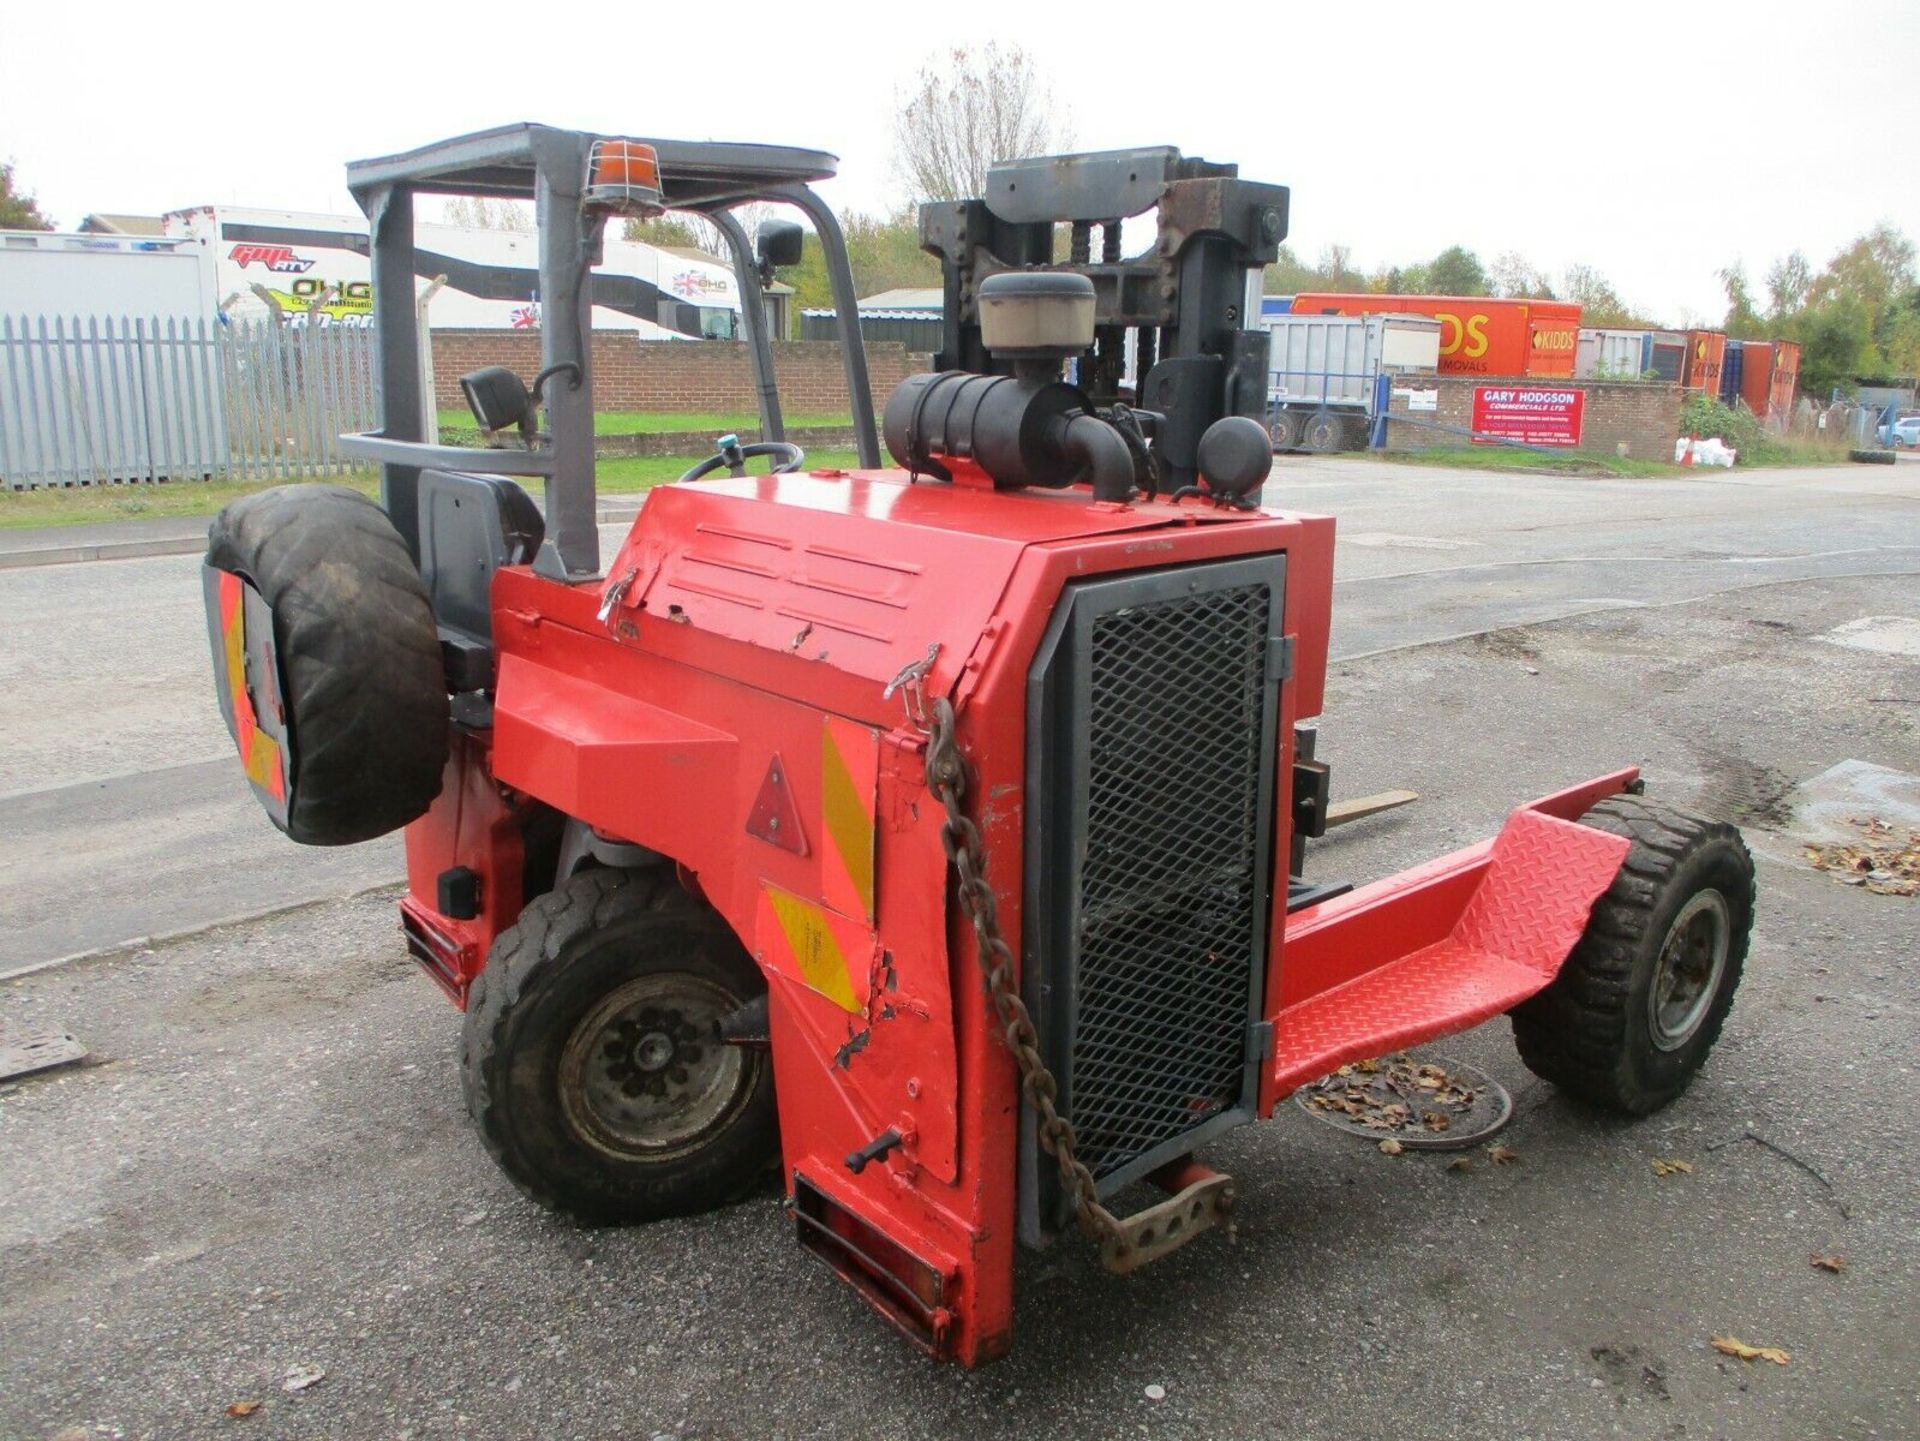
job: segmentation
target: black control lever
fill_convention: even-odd
[[[897,1129],[891,1127],[857,1150],[849,1153],[845,1159],[846,1168],[856,1175],[861,1173],[870,1162],[881,1159],[903,1143],[903,1137]]]

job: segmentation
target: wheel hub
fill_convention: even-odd
[[[662,1159],[690,1150],[729,1119],[752,1091],[754,1061],[738,1048],[718,1043],[715,1027],[719,1017],[737,1008],[739,1001],[708,981],[687,973],[661,972],[635,978],[606,995],[576,1026],[562,1053],[558,1079],[563,1113],[578,1136],[598,1149],[626,1159]]]
[[[1731,914],[1725,897],[1716,889],[1703,889],[1691,895],[1670,924],[1648,994],[1649,1034],[1654,1045],[1665,1052],[1681,1048],[1698,1032],[1717,994],[1730,951]]]

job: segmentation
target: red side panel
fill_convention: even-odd
[[[494,936],[515,922],[523,904],[524,852],[520,816],[488,774],[487,745],[482,737],[456,730],[440,792],[426,814],[405,828],[409,892],[400,905],[409,951],[461,1009],[465,1010],[468,988],[483,966]],[[435,907],[439,876],[458,865],[470,868],[478,877],[478,914],[464,919],[443,916]]]
[[[510,653],[500,656],[495,724],[501,776],[568,814],[595,823],[615,834],[629,834],[622,824],[636,803],[683,814],[696,813],[714,800],[713,781],[719,775],[731,780],[737,743],[732,735],[572,673]]]

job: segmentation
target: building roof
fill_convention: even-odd
[[[164,233],[162,217],[128,214],[97,212],[86,216],[78,226],[79,233],[160,237]]]
[[[930,312],[935,315],[942,313],[945,293],[941,287],[928,288],[898,288],[885,291],[859,300],[856,307],[863,314],[882,311]]]

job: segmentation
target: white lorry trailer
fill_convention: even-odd
[[[222,310],[235,318],[263,317],[276,310],[292,324],[369,326],[372,313],[371,271],[365,218],[211,205],[173,212],[162,218],[166,235],[195,241],[211,258]],[[631,330],[643,339],[736,338],[739,334],[739,292],[731,268],[701,253],[608,237],[594,275],[593,328]],[[534,232],[422,223],[417,228],[416,266],[421,290],[441,275],[446,279],[432,302],[430,322],[434,328],[537,329],[539,318],[537,237]]]
[[[1268,314],[1261,321],[1269,336],[1269,424],[1275,450],[1338,451],[1360,442],[1374,413],[1380,376],[1432,374],[1438,368],[1441,323],[1432,317],[1394,315],[1348,316],[1292,314]]]
[[[218,324],[213,269],[199,248],[179,239],[0,231],[0,488],[13,489],[154,479],[199,479],[219,471],[226,462],[219,361],[212,336]]]

